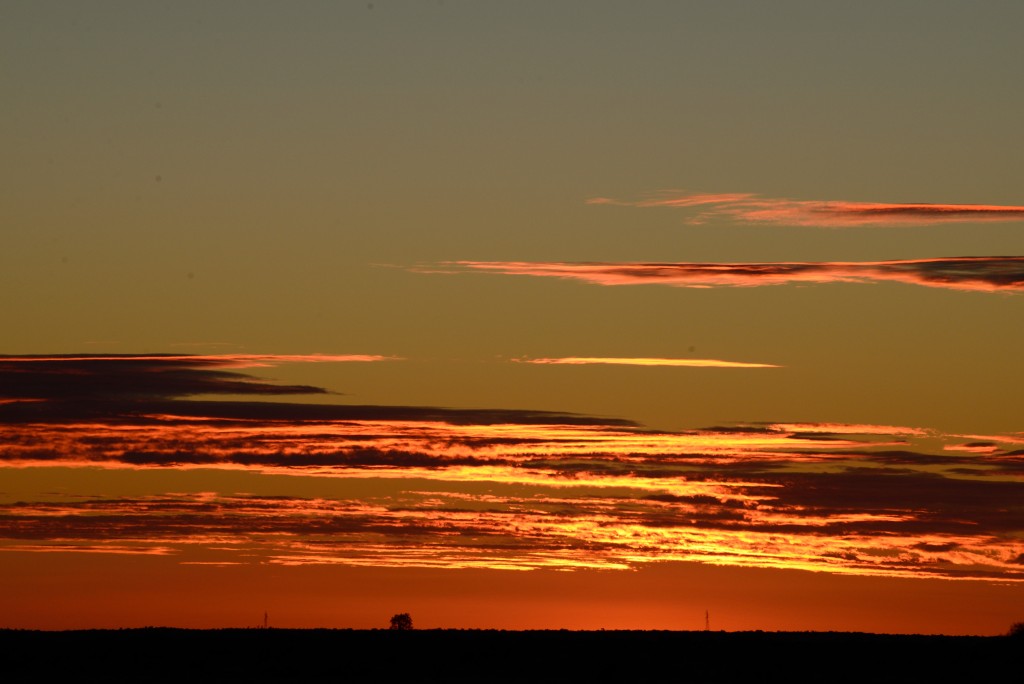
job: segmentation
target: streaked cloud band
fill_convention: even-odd
[[[653,199],[634,201],[623,201],[602,197],[591,198],[586,203],[640,207],[702,208],[689,222],[698,224],[719,217],[750,223],[833,227],[924,225],[958,222],[995,222],[1024,221],[1024,206],[1006,205],[931,203],[896,203],[837,200],[797,200],[785,198],[768,198],[749,193],[669,195]]]
[[[851,574],[1024,582],[1024,455],[1021,434],[951,435],[909,426],[802,422],[739,424],[678,431],[650,430],[626,420],[541,411],[183,400],[187,396],[252,385],[252,394],[310,392],[318,388],[265,385],[239,373],[186,362],[128,358],[100,361],[70,357],[62,361],[7,360],[0,365],[0,399],[31,396],[31,401],[0,402],[0,473],[39,469],[62,481],[80,468],[116,479],[117,471],[170,472],[204,483],[202,490],[95,496],[49,488],[27,494],[0,490],[0,551],[166,555],[184,562],[302,564],[513,569],[634,568],[647,563],[673,561],[824,571]],[[303,494],[256,496],[248,489],[206,490],[211,471],[257,478],[301,478]]]

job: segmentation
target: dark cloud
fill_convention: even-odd
[[[636,425],[628,420],[596,418],[558,412],[498,409],[453,409],[437,407],[342,405],[225,401],[189,401],[181,398],[202,395],[292,395],[329,393],[323,388],[306,385],[275,384],[229,368],[262,366],[276,359],[348,360],[348,357],[194,356],[172,355],[78,355],[58,356],[0,356],[0,399],[12,400],[0,403],[0,422],[39,421],[60,421],[85,416],[130,414],[130,420],[144,425],[150,415],[227,419],[287,421],[441,421],[457,425],[516,423],[527,424]]]
[[[908,450],[889,450],[885,449],[870,451],[852,449],[844,452],[851,456],[869,457],[873,461],[893,465],[950,465],[976,462],[976,460],[959,454],[943,453],[931,454]]]
[[[922,542],[914,545],[912,548],[919,550],[937,553],[941,553],[955,550],[960,547],[960,544],[955,542],[939,543]]]
[[[293,468],[330,467],[341,469],[385,467],[398,469],[407,468],[446,468],[456,466],[468,466],[485,465],[488,461],[470,456],[454,456],[440,459],[425,453],[402,451],[386,451],[374,449],[360,449],[344,452],[286,454],[280,453],[239,453],[217,454],[183,450],[173,452],[126,452],[119,457],[120,462],[132,465],[168,466],[183,465],[228,465],[232,464],[257,467],[262,466]]]
[[[69,402],[132,401],[214,394],[286,395],[291,394],[325,394],[325,389],[304,385],[285,385],[269,383],[240,372],[223,370],[238,364],[232,358],[193,357],[173,355],[121,356],[101,355],[91,356],[39,357],[0,357],[0,397],[16,399],[38,399]]]
[[[222,418],[249,420],[340,421],[354,420],[369,421],[439,421],[454,425],[526,424],[549,425],[557,424],[635,426],[636,422],[614,418],[601,418],[561,412],[508,409],[456,409],[440,407],[366,405],[339,405],[260,402],[190,402],[181,401],[163,406],[180,416]]]
[[[700,212],[689,222],[698,224],[717,217],[723,217],[750,223],[830,227],[925,225],[970,221],[986,222],[997,221],[1024,221],[1024,206],[935,203],[897,203],[832,200],[828,201],[762,197],[749,193],[724,193],[720,194],[696,194],[664,196],[653,199],[630,202],[619,201],[607,198],[595,198],[588,200],[589,204],[617,205],[648,207],[699,208]]]
[[[210,401],[175,400],[171,401],[131,400],[119,401],[109,400],[100,402],[24,402],[0,404],[0,423],[39,422],[60,422],[82,418],[106,417],[111,423],[124,422],[137,425],[188,425],[191,419],[201,418],[221,421],[222,426],[251,426],[253,421],[319,422],[354,421],[390,421],[441,422],[453,425],[487,425],[510,424],[535,425],[582,425],[636,428],[637,422],[623,419],[596,417],[562,412],[507,409],[455,409],[440,407],[285,403],[278,402]],[[483,438],[476,440],[480,446],[529,442],[528,438]],[[373,439],[375,435],[367,434],[352,438]]]
[[[777,498],[771,505],[785,509],[795,507],[811,512],[816,511],[824,515],[847,513],[899,514],[908,516],[908,520],[891,523],[895,528],[904,528],[913,521],[935,533],[968,533],[980,529],[993,533],[1019,531],[1024,523],[1024,482],[948,477],[923,472],[909,473],[895,473],[878,470],[871,472],[865,471],[858,472],[785,474],[772,478],[771,482],[784,485],[774,493]]]

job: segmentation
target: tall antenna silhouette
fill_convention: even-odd
[[[705,615],[705,631],[709,631],[710,627],[709,612],[706,608]]]

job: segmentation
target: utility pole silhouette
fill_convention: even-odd
[[[705,612],[705,626],[704,630],[709,632],[710,627],[709,612],[707,609]]]
[[[266,629],[268,628],[268,613],[266,610],[264,614],[263,628]]]

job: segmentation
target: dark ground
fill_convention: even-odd
[[[788,682],[1024,682],[1024,639],[1001,637],[959,637],[821,633],[610,631],[605,632],[442,630],[391,631],[250,629],[196,630],[149,628],[145,629],[50,632],[0,630],[0,682],[64,681],[257,682],[561,682],[574,681],[727,683]]]

